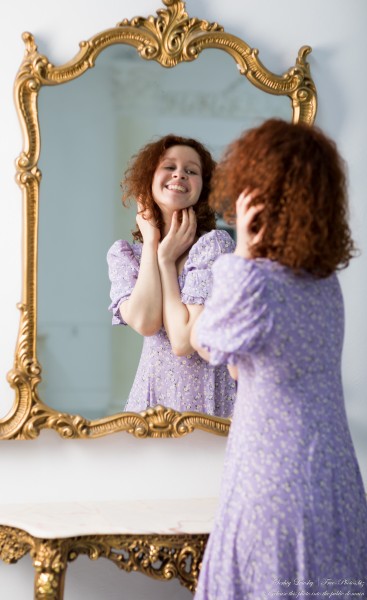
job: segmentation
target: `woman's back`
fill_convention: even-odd
[[[305,593],[306,587],[294,582],[296,578],[313,582],[312,590],[319,595],[328,588],[322,582],[329,578],[335,582],[343,577],[364,578],[367,574],[367,510],[362,482],[346,418],[341,380],[341,354],[344,324],[342,295],[336,275],[321,279],[307,274],[297,275],[290,269],[267,259],[248,260],[232,255],[219,258],[215,265],[213,294],[198,324],[198,337],[210,350],[212,361],[217,364],[235,362],[238,369],[238,392],[229,439],[223,478],[221,508],[213,538],[221,536],[221,547],[227,548],[224,556],[214,542],[208,546],[206,572],[201,578],[198,599],[207,579],[211,578],[210,588],[216,590],[214,598],[262,598],[285,591],[280,582],[282,578],[291,580],[287,592]],[[358,591],[358,585],[344,586],[334,582],[330,590]],[[215,570],[221,571],[221,579],[214,577]]]

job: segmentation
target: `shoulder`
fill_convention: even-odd
[[[226,230],[213,230],[201,236],[192,247],[189,256],[194,262],[200,261],[199,262],[205,261],[207,263],[213,262],[216,258],[222,254],[233,253],[236,244]]]
[[[218,258],[213,266],[213,273],[217,279],[225,279],[230,285],[232,281],[236,288],[239,285],[243,285],[248,289],[254,290],[259,287],[263,290],[266,283],[272,270],[272,264],[266,259],[252,259],[244,258],[233,253],[227,253]]]
[[[107,262],[110,264],[116,262],[116,261],[133,262],[140,259],[141,253],[142,244],[131,244],[125,240],[118,240],[113,243],[107,253]]]
[[[223,248],[227,249],[228,253],[233,251],[235,246],[235,242],[234,241],[226,230],[220,229],[215,229],[205,234],[198,239],[196,243],[199,246],[219,246]]]
[[[323,298],[333,298],[335,303],[342,302],[342,298],[340,286],[337,276],[333,274],[326,278],[319,278],[305,271],[296,272],[291,268],[278,262],[265,258],[247,259],[231,255],[226,255],[218,259],[215,264],[213,270],[217,276],[226,277],[227,281],[231,279],[244,282],[247,289],[253,292],[261,290],[261,295],[265,294],[270,301],[303,302],[307,299],[308,304],[317,303]]]

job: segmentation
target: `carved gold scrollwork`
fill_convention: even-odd
[[[73,561],[80,555],[85,555],[94,560],[103,557],[111,561],[119,568],[127,572],[136,571],[158,580],[166,581],[175,578],[193,593],[196,589],[201,563],[209,534],[145,535],[94,535],[74,537],[62,539],[38,539],[19,529],[0,525],[0,557],[4,562],[13,563],[17,561],[30,551],[35,571],[35,600],[62,600],[67,566],[68,561]]]
[[[134,434],[137,437],[180,437],[192,432],[195,428],[213,432],[219,435],[228,435],[229,423],[228,419],[213,417],[199,413],[181,413],[172,409],[158,405],[139,414],[129,413],[115,417],[104,419],[101,421],[114,423],[116,419],[123,418],[129,428],[129,432]],[[96,427],[91,424],[90,429],[91,435],[96,436],[98,431]]]
[[[14,406],[7,416],[0,420],[0,439],[34,439],[44,427],[54,429],[64,438],[91,438],[122,431],[130,433],[137,437],[178,437],[188,434],[197,428],[221,435],[228,434],[230,421],[198,413],[180,413],[159,406],[140,414],[124,413],[92,421],[77,415],[64,414],[50,408],[41,402],[37,394],[37,385],[41,378],[41,367],[38,362],[36,342],[37,328],[37,267],[39,190],[41,175],[38,165],[40,150],[40,136],[37,105],[39,89],[43,86],[53,86],[71,81],[93,66],[100,52],[113,44],[125,44],[133,46],[143,59],[156,61],[165,67],[172,67],[181,62],[195,60],[203,50],[214,47],[232,55],[240,73],[261,90],[271,94],[289,96],[293,111],[293,122],[302,121],[311,125],[315,119],[317,102],[316,91],[306,59],[311,49],[308,45],[300,49],[295,65],[282,75],[277,75],[266,69],[259,59],[257,50],[251,48],[241,39],[225,32],[219,24],[189,17],[185,10],[185,3],[180,0],[163,0],[165,7],[158,10],[156,16],[140,17],[122,21],[115,27],[104,31],[80,44],[80,50],[74,58],[62,66],[55,66],[44,56],[39,53],[33,35],[24,32],[25,54],[15,81],[15,100],[24,138],[24,147],[16,162],[18,183],[22,189],[24,202],[23,260],[23,297],[20,306],[21,316],[14,365],[7,378],[15,391]]]
[[[68,560],[73,560],[80,554],[84,554],[93,559],[104,557],[110,560],[120,568],[128,572],[138,571],[155,579],[162,580],[179,579],[180,583],[191,591],[195,590],[201,563],[208,535],[204,534],[190,535],[185,534],[168,536],[144,535],[138,537],[133,535],[85,536],[71,540],[71,548],[68,555]]]
[[[123,413],[93,421],[84,418],[78,415],[71,415],[54,411],[38,400],[34,404],[29,412],[27,420],[22,429],[22,439],[35,439],[43,428],[50,428],[56,430],[62,438],[96,438],[111,433],[125,431],[139,438],[154,437],[160,438],[169,437],[181,437],[192,432],[195,428],[221,435],[228,435],[230,424],[228,419],[213,417],[199,413],[182,413],[159,405],[141,413]]]
[[[216,23],[211,23],[194,18],[190,19],[185,10],[185,2],[177,1],[164,0],[164,4],[169,8],[167,10],[161,9],[157,11],[158,18],[150,17],[146,19],[142,17],[136,17],[130,21],[125,19],[116,26],[121,27],[126,27],[130,26],[144,30],[152,36],[152,42],[149,42],[139,47],[138,51],[142,58],[149,60],[153,59],[159,62],[162,66],[169,67],[175,66],[182,61],[190,61],[196,58],[198,54],[193,43],[196,35],[204,31],[223,31],[223,28]]]
[[[31,550],[33,542],[32,537],[27,533],[21,530],[6,526],[0,525],[0,559],[8,564],[15,563]]]

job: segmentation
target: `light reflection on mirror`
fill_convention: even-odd
[[[226,52],[210,49],[203,52],[196,61],[167,69],[156,63],[142,60],[133,48],[121,45],[109,47],[98,57],[95,67],[73,81],[54,87],[42,87],[39,96],[39,114],[41,137],[40,169],[43,175],[40,189],[38,286],[38,358],[42,366],[42,381],[38,388],[40,399],[53,409],[94,419],[122,411],[133,382],[142,346],[142,338],[128,327],[112,327],[108,308],[110,287],[106,261],[107,250],[117,238],[132,241],[131,232],[134,226],[135,210],[123,208],[120,199],[120,181],[129,159],[146,143],[170,132],[202,141],[217,160],[227,144],[242,131],[272,116],[291,119],[291,106],[288,97],[269,95],[257,89],[238,73],[235,62]]]

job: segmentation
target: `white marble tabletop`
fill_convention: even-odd
[[[0,524],[18,528],[24,530],[34,537],[51,539],[72,537],[81,535],[136,534],[189,534],[210,533],[213,524],[218,498],[190,498],[188,499],[167,499],[116,501],[41,503],[34,504],[26,503],[19,503],[11,505],[0,504]]]

